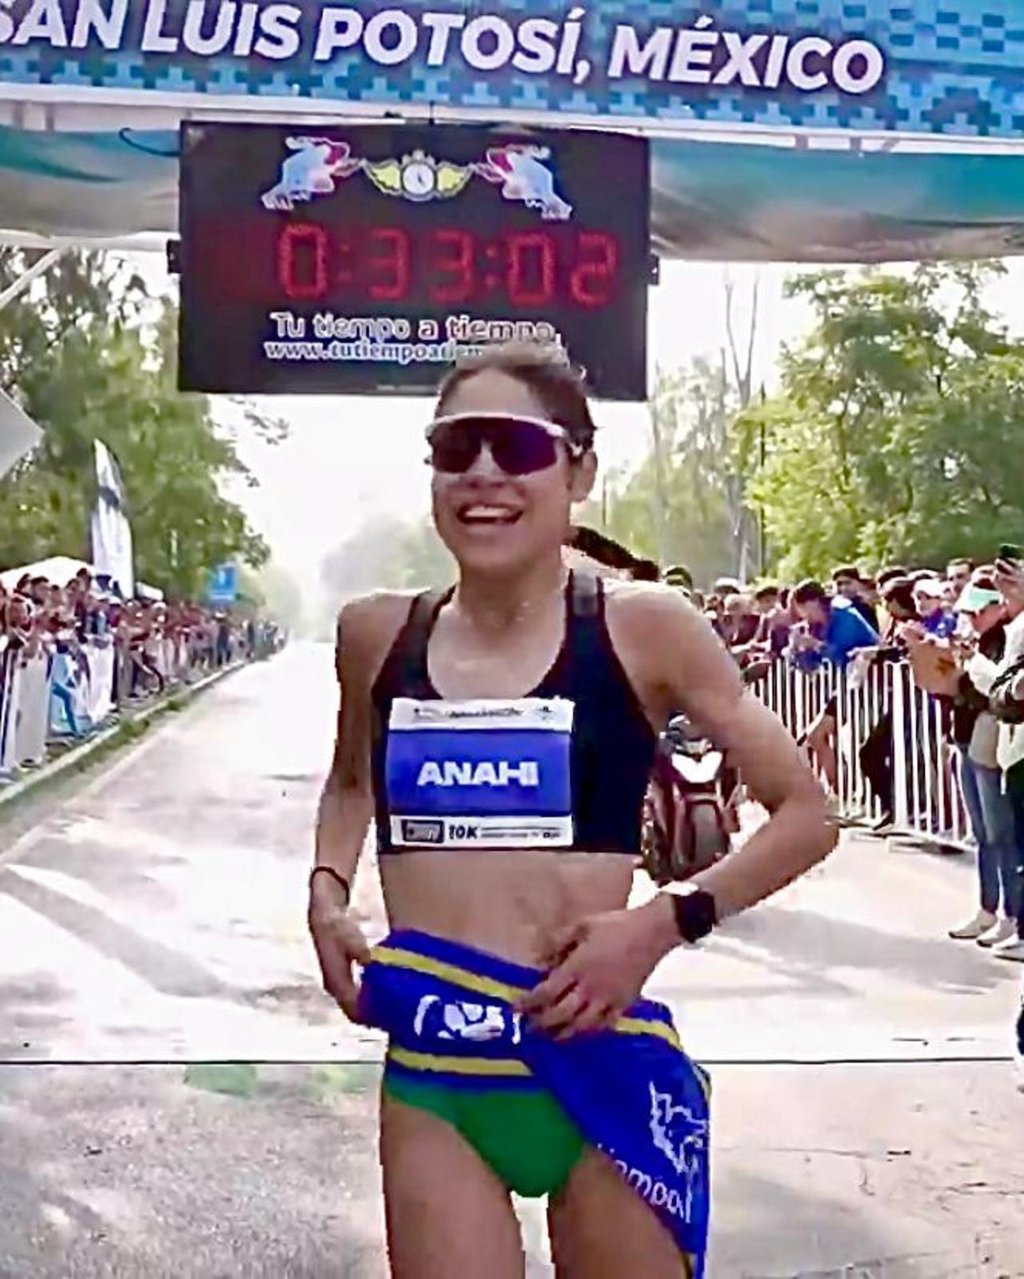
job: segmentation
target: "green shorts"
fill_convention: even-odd
[[[413,1106],[438,1116],[458,1131],[511,1192],[530,1199],[560,1192],[587,1144],[579,1130],[551,1094],[541,1089],[483,1087],[476,1089],[425,1079],[414,1079],[402,1072],[386,1069],[383,1086],[386,1094],[407,1105]]]

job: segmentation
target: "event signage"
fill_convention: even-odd
[[[171,97],[313,101],[446,111],[462,117],[508,119],[510,111],[538,117],[725,123],[732,125],[1015,136],[1024,121],[1024,12],[1009,0],[964,0],[955,6],[924,0],[764,0],[758,2],[686,4],[671,0],[595,0],[587,5],[531,0],[437,4],[435,0],[283,3],[279,0],[0,0],[0,81],[102,93],[120,89]]]
[[[595,394],[608,399],[643,399],[646,394],[646,327],[650,258],[650,181],[648,142],[640,137],[592,131],[505,131],[472,126],[330,126],[308,133],[277,125],[185,124],[181,135],[181,389],[241,393],[360,393],[380,390],[431,393],[453,360],[490,342],[519,339],[555,342],[585,371]]]
[[[237,599],[237,569],[235,565],[229,563],[218,566],[210,575],[207,596],[208,603],[215,606],[220,605],[230,605],[235,603]]]

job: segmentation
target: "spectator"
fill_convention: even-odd
[[[953,560],[947,565],[946,578],[950,588],[951,596],[954,600],[958,600],[966,589],[977,566],[970,559],[961,558]]]
[[[977,638],[976,652],[961,675],[953,704],[953,740],[960,753],[962,792],[978,850],[979,908],[970,921],[950,931],[952,939],[975,940],[987,947],[1015,934],[1020,908],[1017,879],[1017,851],[1013,806],[1003,787],[1003,775],[998,762],[999,727],[986,696],[972,678],[972,672],[991,687],[1005,652],[1007,608],[994,580],[977,578],[966,586],[957,603],[958,611],[970,620]]]
[[[663,580],[666,584],[680,588],[689,593],[694,590],[694,581],[692,572],[685,565],[675,565],[666,569]]]
[[[939,639],[950,639],[957,628],[957,616],[950,605],[948,584],[937,577],[929,576],[915,580],[913,587],[914,599],[923,629],[927,634]]]
[[[755,640],[760,624],[760,617],[756,609],[752,598],[739,592],[727,597],[723,603],[722,622],[722,636],[728,647],[733,650],[741,649],[750,644]]]
[[[1013,906],[1016,910],[1016,928],[1013,934],[991,945],[991,952],[1001,958],[1024,961],[1024,807],[1024,565],[999,562],[995,581],[1005,601],[1010,620],[1006,632],[1006,644],[1003,661],[989,690],[991,709],[1000,722],[997,749],[998,763],[1003,772],[1005,791],[1013,809],[1016,858],[1016,869]],[[982,670],[974,682],[982,685],[988,672]]]
[[[848,599],[840,596],[830,598],[822,586],[815,581],[805,581],[798,586],[793,594],[793,604],[801,624],[792,644],[794,663],[804,670],[815,669],[826,661],[840,669],[845,669],[853,653],[860,649],[877,646],[879,639],[878,633]]]
[[[854,567],[844,567],[834,571],[832,578],[835,594],[849,601],[873,629],[877,632],[879,628],[878,616],[874,608],[867,600],[865,586],[858,569]]]
[[[806,581],[798,586],[792,596],[794,609],[801,621],[793,632],[790,649],[790,661],[805,672],[817,669],[826,662],[843,671],[856,650],[878,646],[879,635],[848,600],[842,597],[830,598],[818,582]],[[835,741],[837,717],[837,697],[833,695],[807,730],[805,737],[806,746],[816,760],[832,795],[836,795],[838,780]]]

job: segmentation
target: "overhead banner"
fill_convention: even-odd
[[[568,118],[722,123],[770,127],[1016,137],[1024,124],[1024,14],[1017,0],[961,0],[956,6],[929,0],[764,0],[753,3],[680,4],[675,0],[592,0],[586,6],[523,0],[439,4],[434,0],[281,3],[276,0],[2,0],[0,7],[0,82],[53,89],[54,101],[89,92],[178,99],[258,99],[294,107],[296,101],[418,107],[507,120],[512,113]]]
[[[1009,155],[850,152],[655,139],[652,144],[652,248],[663,257],[708,260],[811,262],[876,262],[1018,254],[1024,251],[1024,159]],[[134,232],[177,233],[178,136],[176,132],[135,132],[80,134],[33,133],[0,128],[0,226],[54,235],[116,236]]]

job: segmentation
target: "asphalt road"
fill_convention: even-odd
[[[318,988],[304,925],[305,878],[317,788],[329,755],[335,703],[329,649],[298,644],[279,658],[231,677],[98,777],[40,807],[36,825],[0,836],[0,1279],[60,1276],[375,1276],[385,1274],[372,1122],[380,1039],[346,1025]],[[973,902],[973,872],[964,859],[850,838],[823,868],[693,952],[669,959],[650,989],[671,1004],[692,1054],[716,1064],[716,1204],[713,1276],[729,1279],[825,1275],[1024,1276],[1024,1161],[1020,1139],[1024,1097],[1014,1091],[1007,1062],[1020,969],[944,936]],[[548,1274],[538,1209],[523,1208],[530,1275]],[[356,895],[374,933],[385,930],[370,863]]]

